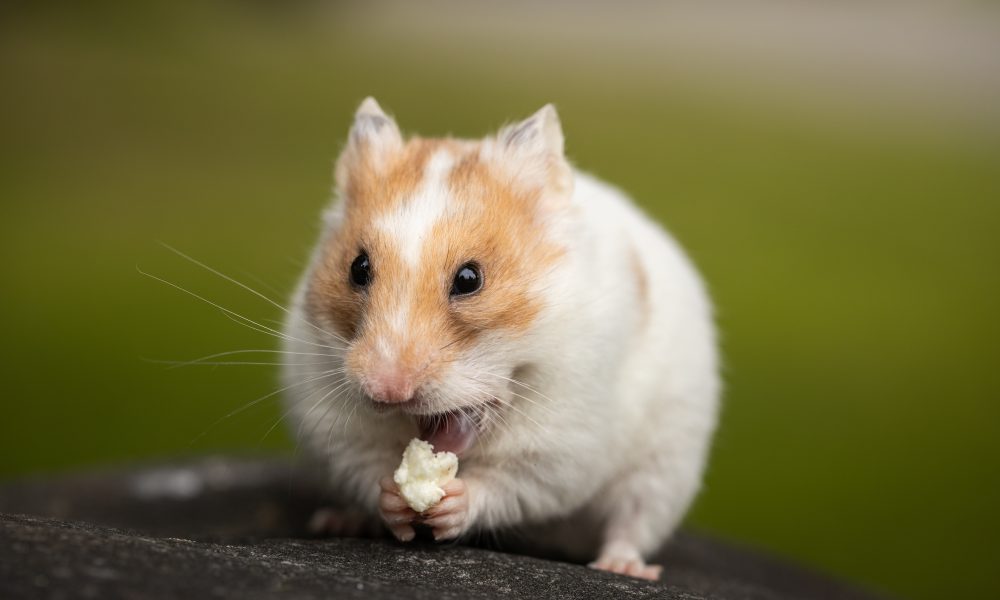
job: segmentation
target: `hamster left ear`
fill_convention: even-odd
[[[403,145],[402,135],[394,119],[386,114],[373,97],[368,97],[361,103],[356,112],[346,145],[337,162],[335,172],[336,180],[341,189],[346,189],[352,173],[377,173],[383,169],[388,162],[390,157],[401,149]]]
[[[369,95],[359,106],[355,114],[355,119],[350,132],[349,144],[375,146],[374,150],[394,149],[402,144],[402,136],[396,122],[384,112],[375,99]]]
[[[540,185],[554,192],[567,193],[571,189],[572,181],[571,169],[564,156],[564,138],[559,118],[555,108],[552,104],[547,104],[538,111],[523,121],[502,128],[496,136],[494,152],[500,155],[503,163],[514,168],[516,176],[527,184]]]

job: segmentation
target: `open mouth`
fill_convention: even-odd
[[[479,421],[459,410],[429,415],[421,415],[416,417],[420,439],[429,442],[437,452],[446,451],[452,452],[459,456],[463,455],[475,442],[479,432]]]

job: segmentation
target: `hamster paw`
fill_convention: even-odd
[[[589,564],[590,568],[653,581],[659,580],[662,570],[662,565],[647,565],[639,556],[626,556],[618,554],[602,553],[598,560]]]
[[[379,511],[383,521],[397,539],[404,542],[413,540],[416,533],[412,525],[419,515],[412,509],[400,495],[398,486],[392,478],[387,476],[380,480],[381,492],[379,498]]]
[[[452,540],[461,536],[467,529],[469,522],[469,497],[467,487],[463,480],[456,478],[441,487],[446,492],[441,501],[424,512],[420,521],[431,528],[433,536],[436,541]]]

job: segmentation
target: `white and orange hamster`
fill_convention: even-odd
[[[555,108],[549,104],[527,119],[480,140],[404,138],[394,120],[370,97],[359,106],[346,146],[335,166],[335,199],[323,217],[322,234],[298,286],[284,330],[289,361],[282,374],[291,421],[301,446],[321,460],[335,494],[373,518],[380,518],[401,542],[414,539],[414,523],[425,523],[439,541],[490,531],[516,530],[522,539],[588,561],[597,568],[655,580],[661,570],[644,559],[668,539],[698,491],[717,418],[720,383],[711,305],[698,274],[676,242],[617,189],[571,167],[564,155],[564,138]],[[459,472],[438,504],[419,515],[402,501],[391,476],[407,443],[416,436],[460,456]]]

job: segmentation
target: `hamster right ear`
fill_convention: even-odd
[[[513,172],[519,181],[548,190],[552,197],[568,198],[572,189],[572,171],[564,155],[564,137],[556,108],[551,104],[547,104],[523,121],[502,128],[495,138],[487,139],[483,154],[489,159]]]
[[[345,185],[350,171],[360,168],[377,172],[384,168],[390,156],[400,150],[403,145],[402,135],[394,119],[385,113],[374,98],[366,97],[355,112],[355,118],[349,134],[347,144],[337,164],[336,173],[338,184]]]

